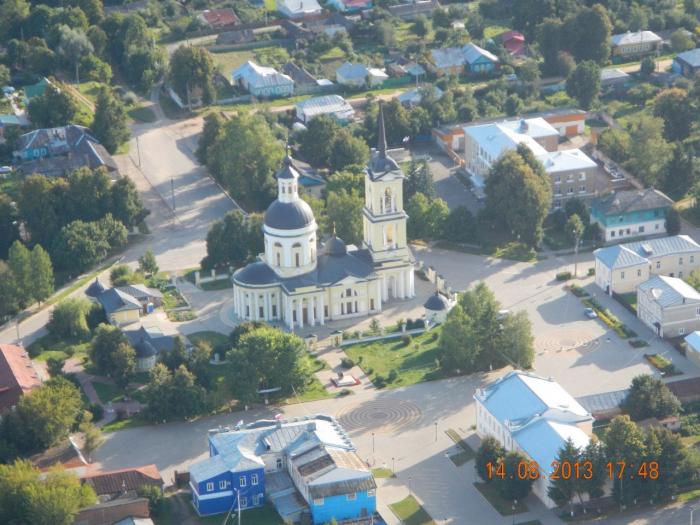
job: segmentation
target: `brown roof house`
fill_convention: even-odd
[[[101,502],[110,501],[118,498],[131,497],[136,497],[136,491],[141,487],[145,485],[151,485],[163,489],[164,483],[160,473],[155,464],[141,466],[108,471],[99,471],[91,472],[81,476],[81,482],[90,486],[95,492]]]
[[[18,402],[22,395],[29,393],[34,389],[41,385],[41,380],[24,348],[15,345],[7,344],[0,344],[0,414],[13,408]]]
[[[222,8],[220,9],[207,9],[200,13],[199,18],[213,30],[219,30],[228,29],[241,23],[232,8]]]

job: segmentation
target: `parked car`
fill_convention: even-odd
[[[594,319],[598,317],[597,313],[591,308],[585,308],[584,312],[587,318],[592,319]]]
[[[499,321],[504,319],[510,315],[510,310],[506,309],[501,309],[503,310],[499,310],[496,317]]]
[[[13,170],[11,166],[0,166],[0,174],[8,174],[12,172]]]

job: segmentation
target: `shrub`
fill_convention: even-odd
[[[588,297],[589,295],[587,291],[579,286],[575,284],[571,284],[570,291],[577,297]]]
[[[351,359],[347,357],[343,357],[341,360],[341,367],[345,369],[349,369],[355,366],[355,362]]]
[[[349,389],[345,388],[341,390],[340,390],[337,395],[339,397],[344,397],[351,394],[352,393]]]
[[[371,375],[374,371],[372,367],[368,367],[366,370],[366,375]]]
[[[403,346],[409,346],[412,342],[413,338],[409,335],[405,335],[401,337],[401,340],[403,344]]]
[[[45,349],[39,342],[32,344],[26,349],[30,358],[35,358],[41,354]]]
[[[596,268],[592,267],[588,269],[587,275],[590,276],[594,276],[595,274],[595,269]]]
[[[392,369],[388,375],[387,380],[388,382],[392,383],[398,379],[398,375],[399,375],[396,369]]]
[[[564,271],[566,272],[561,272],[556,274],[556,280],[559,281],[566,281],[571,279],[573,274],[569,271]]]
[[[649,346],[649,345],[646,341],[637,339],[633,339],[635,340],[629,340],[628,343],[634,348],[641,348]]]
[[[386,385],[386,378],[382,375],[378,374],[374,379],[373,382],[376,388],[380,389],[385,387]]]

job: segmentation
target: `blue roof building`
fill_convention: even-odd
[[[521,452],[538,465],[542,475],[534,482],[533,491],[550,509],[557,505],[548,495],[548,477],[552,469],[552,463],[568,440],[581,449],[588,445],[592,430],[593,416],[584,408],[554,380],[519,371],[511,371],[484,389],[478,389],[474,397],[477,403],[477,432],[480,437],[493,436],[509,451],[514,450]]]
[[[210,431],[209,442],[210,457],[190,467],[190,482],[194,507],[200,515],[224,513],[240,505],[241,509],[257,507],[270,500],[285,521],[295,522],[306,516],[314,524],[324,524],[334,519],[339,523],[348,520],[370,521],[376,510],[376,483],[365,463],[359,458],[350,439],[333,417],[321,415],[282,421],[261,420],[233,430]]]

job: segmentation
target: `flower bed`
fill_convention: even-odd
[[[570,290],[575,296],[580,298],[585,297],[589,297],[590,295],[586,290],[579,286],[575,284],[570,285]]]
[[[682,372],[676,368],[670,360],[661,355],[657,354],[645,354],[644,357],[656,368],[661,372],[664,377],[669,377],[682,374]]]
[[[599,318],[608,326],[615,331],[617,335],[623,339],[627,339],[637,337],[638,334],[624,324],[608,309],[603,307],[598,301],[591,297],[582,300],[584,305],[595,310]]]

